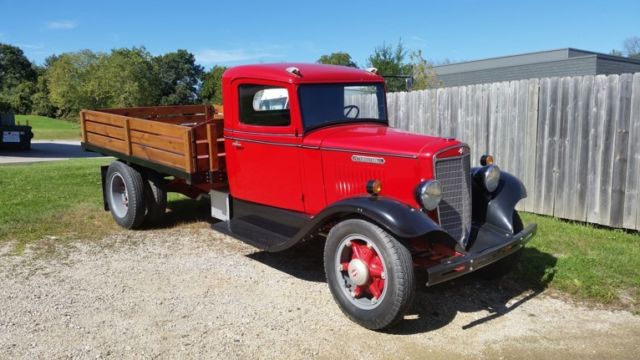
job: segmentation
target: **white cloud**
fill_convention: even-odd
[[[420,43],[422,44],[427,42],[427,40],[421,37],[414,35],[409,37],[409,40],[416,43]]]
[[[56,21],[51,21],[46,23],[46,27],[49,29],[54,30],[66,30],[73,29],[77,27],[77,23],[75,21],[67,20],[60,20]]]
[[[194,54],[198,63],[205,64],[216,64],[233,63],[251,60],[276,57],[276,55],[267,51],[249,51],[242,49],[204,49]]]

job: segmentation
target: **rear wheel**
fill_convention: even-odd
[[[113,218],[121,226],[128,229],[134,229],[139,227],[143,223],[146,208],[144,201],[144,185],[143,178],[139,171],[120,161],[115,161],[109,165],[105,185],[105,192],[109,208]]]
[[[390,327],[400,320],[411,305],[415,290],[415,284],[412,259],[409,251],[392,236],[374,224],[363,220],[353,219],[341,222],[330,231],[325,245],[324,260],[327,281],[333,296],[343,312],[353,321],[369,329],[377,330]]]
[[[477,271],[477,274],[481,277],[488,280],[500,278],[513,271],[522,257],[523,250],[521,249],[514,253],[500,260]],[[514,230],[514,234],[516,234],[523,230],[523,224],[518,212],[514,210],[512,221]]]

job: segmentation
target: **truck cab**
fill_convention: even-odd
[[[98,113],[83,113],[83,122],[101,121],[100,126],[114,122],[120,115],[124,132],[122,149],[130,153],[110,152],[85,140],[86,148],[116,156],[121,159],[103,170],[103,191],[106,209],[111,209],[115,220],[124,227],[135,228],[150,214],[162,213],[167,191],[178,191],[194,197],[204,195],[210,197],[212,216],[217,219],[212,228],[267,251],[284,251],[304,241],[324,241],[324,261],[328,284],[334,298],[344,313],[355,322],[370,329],[384,329],[400,321],[412,301],[417,274],[425,274],[427,287],[477,270],[488,277],[502,276],[515,265],[525,244],[536,232],[536,224],[524,226],[514,206],[526,195],[525,187],[516,177],[500,170],[490,154],[471,162],[469,146],[458,140],[412,133],[389,127],[384,78],[371,71],[339,66],[312,64],[261,64],[234,67],[225,72],[222,79],[224,110],[222,127],[203,109],[204,115],[182,114],[171,119],[179,134],[165,140],[174,143],[179,136],[185,139],[182,149],[178,144],[166,151],[181,151],[190,173],[185,174],[153,157],[162,143],[142,144],[140,139],[172,135],[173,128],[158,125],[155,135],[153,125],[124,117],[128,114],[145,114],[147,120],[159,119],[160,114],[170,114],[169,110],[155,109],[153,114],[140,110],[108,110],[102,122]],[[147,137],[128,135],[131,131],[146,131]],[[138,146],[148,146],[145,151],[135,152]],[[95,138],[95,133],[88,132],[86,139]],[[197,119],[189,125],[182,119]],[[215,152],[222,143],[223,151]]]

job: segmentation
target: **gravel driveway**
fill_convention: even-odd
[[[640,348],[640,318],[627,312],[591,309],[554,298],[545,293],[520,292],[501,287],[495,282],[484,282],[469,278],[418,292],[413,309],[395,333],[379,333],[366,330],[347,320],[334,303],[325,282],[318,246],[307,246],[280,254],[266,254],[208,229],[182,227],[170,229],[119,233],[98,241],[76,241],[68,245],[58,245],[54,239],[29,249],[22,255],[11,255],[12,244],[0,246],[0,358],[219,358],[224,359],[266,358],[381,359],[392,358],[449,359],[455,356],[494,358],[637,358]]]

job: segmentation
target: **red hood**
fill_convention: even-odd
[[[304,145],[326,149],[336,149],[364,153],[374,153],[405,156],[416,157],[421,154],[430,155],[439,150],[460,143],[456,140],[417,134],[391,128],[383,125],[371,124],[351,124],[330,127],[314,131],[305,136]]]

